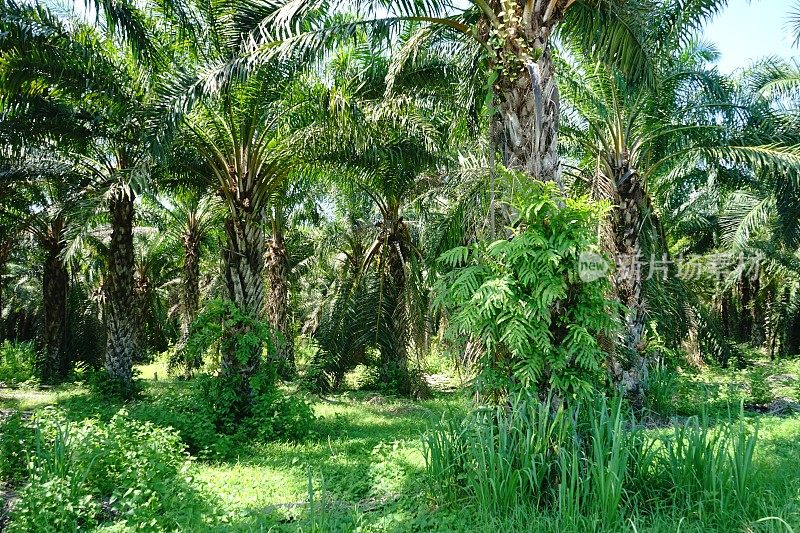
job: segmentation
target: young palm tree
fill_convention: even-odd
[[[279,375],[284,378],[293,378],[297,371],[294,350],[293,312],[291,308],[290,288],[292,270],[298,266],[291,256],[295,251],[287,243],[287,233],[306,213],[309,206],[316,212],[313,177],[310,173],[301,176],[294,175],[275,193],[267,214],[267,225],[271,233],[266,244],[265,262],[266,280],[265,315],[278,337],[275,341],[276,359]]]
[[[52,214],[47,218],[39,218],[44,224],[31,225],[31,230],[36,235],[40,245],[45,251],[46,255],[42,283],[44,318],[44,331],[43,354],[41,370],[42,383],[50,383],[65,378],[69,363],[66,359],[65,349],[67,320],[68,271],[63,259],[65,243],[64,234],[67,222],[64,213],[59,211],[57,206],[51,205],[48,210]]]
[[[265,70],[244,82],[232,84],[225,88],[221,98],[204,101],[185,121],[187,136],[195,145],[207,170],[210,185],[216,188],[226,208],[225,230],[226,242],[223,252],[223,275],[228,297],[240,311],[253,318],[259,318],[264,307],[264,268],[266,211],[274,194],[279,191],[293,166],[283,143],[287,107],[281,98],[291,79],[285,72]],[[258,370],[261,357],[261,346],[255,346],[245,362],[233,354],[223,354],[222,367],[225,374],[247,378]]]
[[[87,184],[73,173],[69,161],[47,160],[47,155],[34,149],[18,152],[12,148],[19,145],[16,138],[6,148],[7,157],[0,159],[4,184],[14,185],[14,194],[5,196],[0,204],[1,218],[19,239],[22,235],[30,235],[43,253],[41,275],[41,287],[42,299],[40,308],[41,320],[39,375],[42,383],[53,383],[65,378],[70,369],[66,347],[67,331],[67,301],[69,289],[68,267],[65,257],[67,227],[74,223],[74,211],[80,188]],[[0,118],[0,128],[9,139],[20,133],[12,122],[21,117],[12,112]],[[10,246],[5,253],[10,254]]]
[[[800,302],[798,298],[798,251],[800,247],[800,191],[797,187],[798,166],[787,166],[783,168],[736,168],[725,174],[708,187],[718,200],[709,206],[714,211],[716,251],[751,259],[730,274],[713,295],[719,306],[727,333],[741,342],[749,342],[755,346],[765,346],[771,355],[796,353],[800,347],[796,328],[800,317]],[[800,143],[796,128],[800,98],[800,86],[797,66],[768,59],[745,71],[738,85],[742,102],[750,111],[747,121],[737,124],[743,135],[755,136],[760,142],[770,142],[777,146]]]
[[[211,197],[202,195],[195,190],[178,188],[171,196],[158,196],[157,201],[166,216],[166,241],[178,243],[182,254],[179,296],[180,336],[182,344],[188,338],[190,327],[196,318],[200,309],[201,286],[201,257],[205,248],[207,248],[215,228],[221,219],[217,204]]]
[[[387,98],[386,82],[388,64],[385,59],[360,47],[353,47],[342,51],[332,66],[332,77],[339,82],[335,88],[341,107],[336,118],[309,131],[313,137],[307,140],[307,149],[316,153],[322,167],[335,174],[334,181],[344,198],[362,198],[370,208],[366,215],[376,217],[366,245],[361,250],[357,237],[362,231],[353,231],[346,253],[357,265],[357,269],[343,268],[337,280],[338,289],[329,295],[328,302],[335,303],[330,309],[342,318],[358,317],[359,325],[343,320],[333,321],[345,330],[327,327],[325,335],[336,337],[356,332],[364,336],[363,341],[355,341],[349,351],[361,353],[366,347],[376,347],[380,353],[379,370],[383,383],[393,383],[402,394],[424,394],[424,384],[409,373],[408,352],[413,340],[418,342],[425,327],[424,312],[418,312],[422,287],[422,257],[419,247],[416,199],[436,185],[440,168],[448,154],[444,148],[447,130],[456,126],[445,106],[439,106],[424,98],[416,98],[399,92]],[[333,357],[338,361],[349,354],[338,354]],[[356,308],[356,313],[341,312],[349,308]],[[368,309],[375,312],[371,315],[362,313]],[[328,342],[329,346],[342,345]]]

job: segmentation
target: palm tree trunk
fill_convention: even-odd
[[[754,347],[760,347],[764,344],[766,337],[765,326],[766,320],[763,302],[764,296],[761,292],[761,285],[759,276],[754,276],[752,284],[752,294],[751,317],[752,328],[751,331],[751,345]]]
[[[181,302],[181,338],[184,343],[188,337],[190,326],[195,319],[199,308],[200,252],[200,239],[195,228],[188,228],[182,236],[182,240],[184,251],[184,257]]]
[[[800,315],[795,314],[787,319],[788,321],[786,338],[785,343],[786,346],[785,351],[787,356],[797,356],[800,352]]]
[[[139,355],[144,355],[149,351],[153,350],[155,337],[154,332],[149,326],[154,324],[150,311],[151,289],[147,275],[146,268],[135,268],[134,281],[134,299],[136,312],[134,316],[136,335],[139,351]],[[135,358],[133,362],[139,362]]]
[[[0,240],[0,342],[4,342],[6,335],[6,329],[2,314],[4,308],[3,299],[3,279],[4,279],[6,263],[12,247],[10,240],[3,238],[5,239]]]
[[[384,296],[387,300],[385,308],[391,310],[391,316],[383,317],[388,323],[390,343],[381,346],[380,352],[381,356],[380,376],[383,383],[392,383],[398,393],[420,399],[430,397],[430,391],[427,382],[410,371],[408,357],[409,329],[408,309],[405,301],[407,280],[405,264],[411,252],[407,244],[410,238],[407,227],[395,208],[392,215],[384,220],[384,245],[386,249],[385,263],[386,275],[382,283]]]
[[[112,231],[108,262],[107,300],[105,310],[105,317],[107,332],[107,342],[105,360],[105,368],[110,376],[126,384],[130,383],[132,376],[132,365],[137,353],[136,327],[134,297],[134,277],[135,263],[133,241],[134,193],[129,186],[120,184],[113,188],[110,195],[109,204]]]
[[[407,359],[407,335],[406,314],[401,307],[403,305],[402,296],[405,289],[406,278],[400,243],[393,232],[387,238],[388,251],[386,268],[388,275],[383,284],[384,298],[389,299],[387,308],[392,309],[392,317],[386,317],[392,341],[381,349],[381,366],[380,371],[383,382],[394,382],[397,386],[399,393],[406,394],[410,393]],[[390,221],[389,227],[395,226]]]
[[[225,223],[227,246],[223,253],[225,283],[229,298],[243,314],[257,320],[263,308],[264,286],[262,275],[264,260],[264,237],[262,227],[262,217],[245,206],[237,204],[231,211]],[[238,379],[240,399],[248,398],[251,393],[249,378],[258,371],[261,358],[262,344],[252,347],[248,354],[237,354],[229,350],[222,351],[220,364],[223,376]],[[227,333],[232,336],[239,335],[247,331],[238,331],[237,327]]]
[[[732,330],[732,314],[731,310],[732,304],[731,300],[732,296],[731,291],[725,291],[720,297],[720,305],[721,321],[724,337],[730,337]]]
[[[197,317],[199,309],[200,291],[200,236],[198,228],[191,224],[185,229],[181,236],[184,253],[184,260],[182,274],[180,297],[180,330],[181,334],[179,346],[185,347],[189,338],[191,326]],[[185,359],[185,378],[190,378],[194,370],[202,366],[202,358]]]
[[[276,341],[276,359],[278,363],[278,374],[285,378],[292,378],[296,373],[296,368],[294,356],[294,343],[289,305],[289,265],[286,247],[282,232],[276,227],[267,247],[266,260],[269,293],[266,299],[266,315],[271,326],[278,334]]]
[[[614,250],[619,264],[612,277],[612,284],[618,299],[626,308],[623,318],[622,360],[616,360],[612,365],[612,375],[635,406],[641,406],[646,392],[647,370],[647,362],[643,354],[643,337],[646,321],[646,303],[640,266],[642,259],[641,235],[647,209],[647,201],[640,175],[625,165],[615,173],[614,178],[616,193],[612,215],[612,230],[614,242]]]
[[[494,0],[492,6],[499,19],[503,21],[509,36],[502,45],[495,48],[496,54],[491,66],[498,74],[493,88],[499,100],[499,114],[502,125],[503,136],[502,143],[504,165],[508,168],[522,172],[534,179],[542,181],[554,181],[561,186],[557,137],[559,109],[559,94],[556,84],[555,69],[550,50],[550,39],[554,28],[561,19],[568,0],[558,0],[537,2],[529,18],[525,16],[527,2],[512,2],[516,7],[515,22],[509,23],[509,15],[500,16],[500,13],[508,13],[508,0]]]
[[[751,339],[753,326],[752,322],[751,295],[751,278],[747,275],[742,275],[739,282],[740,286],[741,311],[738,323],[738,340],[741,342],[749,342]]]
[[[65,345],[66,341],[66,305],[68,286],[68,276],[66,267],[61,256],[64,249],[64,242],[62,238],[62,231],[63,225],[56,221],[51,225],[50,237],[45,244],[46,252],[45,266],[42,279],[44,318],[44,329],[43,358],[41,372],[42,383],[53,383],[63,379],[68,370]]]

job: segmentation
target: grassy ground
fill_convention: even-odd
[[[596,529],[594,524],[565,524],[552,517],[535,516],[527,509],[509,510],[507,516],[479,517],[469,507],[437,508],[428,495],[432,487],[426,479],[420,437],[429,422],[448,412],[464,412],[470,405],[463,393],[438,393],[432,401],[417,402],[388,398],[368,392],[353,392],[315,400],[314,409],[318,418],[313,436],[301,444],[274,443],[241,448],[237,457],[217,462],[195,461],[189,474],[200,482],[201,499],[218,512],[211,518],[199,510],[185,526],[186,530],[249,531],[370,531],[533,530]],[[760,413],[750,415],[761,429],[757,456],[759,480],[752,497],[759,502],[752,522],[732,523],[702,508],[686,516],[677,516],[668,509],[648,515],[634,514],[624,527],[631,531],[723,531],[740,530],[800,531],[800,415],[787,408],[779,416]],[[691,414],[705,404],[713,413],[722,414],[732,402],[747,402],[751,378],[750,371],[707,370],[699,373],[686,373],[680,379],[675,400],[676,416]],[[119,406],[101,402],[80,385],[44,391],[0,389],[0,409],[38,410],[46,405],[60,405],[70,418],[78,420],[88,416],[109,417]],[[773,397],[797,400],[799,364],[770,365],[768,384]],[[185,384],[164,379],[166,373],[159,364],[141,368],[150,395]],[[777,517],[758,523],[756,518]]]

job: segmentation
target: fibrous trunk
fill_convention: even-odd
[[[0,241],[0,342],[4,341],[6,330],[2,315],[2,312],[4,308],[3,299],[3,279],[6,265],[12,246],[12,241],[8,239],[3,235]]]
[[[286,247],[282,232],[275,230],[267,246],[266,263],[268,279],[268,295],[266,299],[266,313],[270,324],[277,334],[275,342],[276,352],[275,357],[278,364],[278,374],[285,378],[292,378],[296,372],[294,353],[294,345],[289,304],[289,265]]]
[[[753,329],[751,303],[751,283],[750,276],[742,275],[739,281],[741,304],[741,309],[740,318],[738,324],[738,340],[742,342],[746,342],[750,341]]]
[[[64,242],[62,237],[63,221],[57,218],[50,226],[44,245],[46,252],[45,266],[42,281],[44,315],[43,340],[43,353],[41,375],[42,383],[52,383],[63,379],[68,370],[65,345],[66,341],[66,305],[68,285],[68,273],[62,258],[62,253],[64,249]]]
[[[181,316],[181,336],[184,343],[188,337],[190,326],[197,316],[199,305],[200,254],[199,237],[196,228],[189,228],[182,234],[182,241],[184,253],[184,260],[181,284],[182,289],[180,306]]]
[[[642,252],[641,240],[647,209],[647,203],[644,188],[639,174],[626,166],[615,169],[614,188],[616,196],[613,200],[612,229],[617,266],[612,276],[612,284],[619,302],[626,306],[623,317],[622,356],[612,363],[612,373],[617,383],[621,385],[624,392],[635,405],[641,405],[644,399],[647,376],[647,362],[643,354],[643,337],[646,321],[646,304],[641,270]]]
[[[380,373],[383,382],[393,384],[399,393],[419,398],[429,396],[429,390],[426,383],[411,372],[408,364],[409,318],[407,305],[405,300],[407,279],[406,264],[410,251],[405,243],[409,240],[408,230],[401,217],[396,216],[385,221],[383,227],[383,234],[379,237],[383,240],[384,252],[382,269],[385,274],[381,282],[381,301],[378,309],[379,319],[386,322],[378,325],[386,330],[386,341],[380,345],[381,362]],[[391,316],[383,316],[384,310],[390,311]]]
[[[407,373],[407,327],[405,322],[406,314],[402,308],[402,296],[405,289],[406,277],[401,246],[396,236],[390,233],[386,239],[388,250],[386,261],[387,265],[386,271],[388,275],[384,283],[386,291],[383,297],[387,299],[390,305],[385,307],[392,310],[392,317],[386,317],[393,341],[381,351],[382,361],[382,372],[386,378],[403,379],[403,374]]]
[[[751,316],[752,327],[751,330],[751,344],[755,347],[760,347],[764,344],[766,337],[766,319],[764,303],[765,295],[761,293],[761,281],[758,275],[755,275],[752,280],[752,293]]]
[[[507,168],[522,172],[534,179],[542,181],[554,181],[560,185],[560,165],[557,140],[559,107],[559,95],[556,83],[555,69],[550,50],[550,40],[553,29],[563,16],[563,10],[569,1],[541,2],[526,7],[527,2],[515,0],[500,0],[492,3],[502,27],[503,41],[490,40],[496,54],[492,62],[492,67],[498,75],[494,85],[502,127],[497,129],[503,132],[501,145],[504,164]],[[554,4],[548,13],[548,6]]]
[[[141,265],[139,269],[135,269],[134,281],[135,321],[136,337],[138,344],[139,351],[148,351],[153,349],[157,337],[152,327],[155,323],[151,313],[150,303],[152,295],[147,271],[145,265]],[[133,362],[138,362],[135,358]]]
[[[133,241],[134,195],[130,186],[119,184],[110,191],[109,206],[112,233],[108,261],[108,277],[106,287],[105,319],[107,332],[107,342],[105,360],[105,368],[110,376],[125,383],[130,383],[132,376],[132,364],[137,355],[137,347],[134,293],[134,277],[135,263]]]
[[[240,312],[253,319],[257,319],[263,307],[264,285],[262,277],[264,250],[264,236],[262,228],[262,216],[243,205],[237,205],[231,211],[225,223],[227,246],[223,254],[225,282],[229,298],[237,307]],[[222,353],[221,368],[223,376],[237,378],[240,384],[240,399],[246,399],[250,393],[249,378],[257,372],[260,364],[262,345],[250,347],[248,354],[237,353],[227,350]],[[234,331],[227,331],[226,335],[237,336],[248,332],[236,330],[242,326],[234,326]],[[236,343],[226,343],[232,346]]]

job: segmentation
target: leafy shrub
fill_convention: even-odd
[[[192,414],[198,409],[202,410],[202,436],[197,441],[205,451],[214,448],[207,438],[209,428],[213,426],[215,433],[222,436],[246,440],[256,439],[265,441],[277,438],[299,439],[308,433],[313,419],[311,408],[302,400],[284,396],[277,387],[276,361],[272,357],[274,350],[269,324],[245,315],[229,300],[216,300],[209,303],[193,324],[185,350],[186,361],[197,360],[213,345],[218,343],[222,352],[231,353],[242,367],[258,364],[258,371],[247,377],[238,372],[222,373],[218,376],[201,375],[193,381],[190,394],[192,398]],[[184,428],[182,432],[192,440],[193,431]],[[252,360],[253,354],[260,349],[257,362]],[[223,448],[217,447],[215,453],[221,453]]]
[[[53,410],[43,412],[42,417],[36,421],[33,446],[24,451],[28,457],[27,483],[18,494],[19,498],[13,510],[9,531],[61,531],[88,528],[96,524],[100,509],[100,503],[92,494],[91,488],[85,481],[93,461],[77,460],[74,456],[72,428]]]
[[[253,364],[252,358],[254,353],[269,364],[261,366],[276,374],[275,370],[273,333],[269,324],[261,320],[256,319],[239,310],[235,303],[229,300],[210,300],[191,326],[189,336],[182,354],[183,363],[170,363],[184,366],[188,365],[190,369],[199,367],[206,352],[213,346],[218,345],[220,352],[233,354],[233,358],[242,365]],[[263,373],[255,379],[263,379]]]
[[[143,386],[140,380],[137,379],[138,369],[133,369],[133,377],[130,382],[125,382],[111,375],[104,370],[98,370],[90,373],[88,377],[87,384],[90,390],[102,398],[110,400],[131,400],[140,398],[143,390]]]
[[[57,531],[86,529],[105,519],[113,519],[133,528],[141,527],[152,530],[169,529],[175,526],[170,517],[173,508],[186,505],[194,493],[184,474],[189,463],[179,437],[175,432],[133,419],[122,409],[106,424],[90,419],[80,423],[67,422],[58,411],[46,410],[35,420],[35,437],[33,446],[28,449],[28,483],[20,490],[9,527],[9,531]]]
[[[194,456],[204,459],[223,457],[227,455],[231,445],[230,439],[218,433],[215,422],[216,418],[212,407],[205,403],[194,387],[188,386],[181,388],[172,388],[162,392],[147,402],[140,402],[130,407],[131,416],[137,419],[150,422],[158,426],[171,428],[177,432],[190,453]]]
[[[202,376],[196,379],[193,385],[196,403],[205,405],[211,412],[214,426],[219,434],[233,436],[237,439],[246,441],[254,439],[265,442],[277,439],[298,440],[306,437],[312,426],[314,417],[311,408],[308,403],[297,397],[289,396],[274,386],[274,373],[263,375],[257,375],[251,378],[253,397],[246,413],[241,414],[235,406],[237,384],[231,384],[223,377]]]
[[[278,439],[283,440],[299,441],[306,437],[312,430],[314,418],[313,411],[309,403],[298,397],[284,395],[281,391],[277,390],[269,394],[263,394],[257,398],[250,417],[246,420],[245,431],[260,441],[265,442]]]
[[[0,347],[0,382],[10,387],[34,380],[36,376],[36,354],[32,342],[23,342],[19,343],[6,340]]]
[[[597,249],[597,223],[605,209],[584,199],[569,199],[560,194],[554,185],[525,180],[525,184],[517,184],[517,192],[508,202],[510,211],[516,214],[506,238],[491,243],[479,242],[471,246],[454,248],[440,256],[439,263],[445,272],[437,284],[437,304],[450,310],[451,334],[478,339],[482,344],[484,354],[479,363],[478,385],[492,392],[516,388],[535,389],[541,394],[553,389],[564,395],[588,396],[605,378],[603,363],[605,355],[598,343],[598,337],[610,337],[615,327],[613,304],[606,296],[610,287],[604,275],[586,282],[581,280],[579,270],[581,253]]]
[[[33,440],[33,430],[28,422],[24,420],[21,414],[13,413],[0,421],[0,481],[16,484],[24,479],[27,468],[27,459],[25,450],[29,449]]]
[[[219,378],[203,374],[196,377],[190,382],[162,391],[147,402],[137,403],[130,408],[134,418],[151,422],[159,426],[172,428],[176,431],[192,455],[205,459],[222,459],[228,457],[240,444],[254,442],[268,442],[276,439],[298,441],[307,436],[312,428],[314,417],[310,405],[301,398],[285,394],[282,390],[270,386],[256,393],[248,414],[240,421],[235,420],[233,411],[226,404],[231,392]]]
[[[100,503],[79,480],[76,476],[45,479],[36,476],[20,491],[7,530],[12,533],[34,531],[48,532],[69,531],[81,529],[88,529],[95,525],[101,508]]]
[[[758,366],[752,369],[749,373],[749,400],[752,404],[759,405],[765,405],[769,404],[775,399],[773,391],[767,379],[769,375],[769,368]]]

